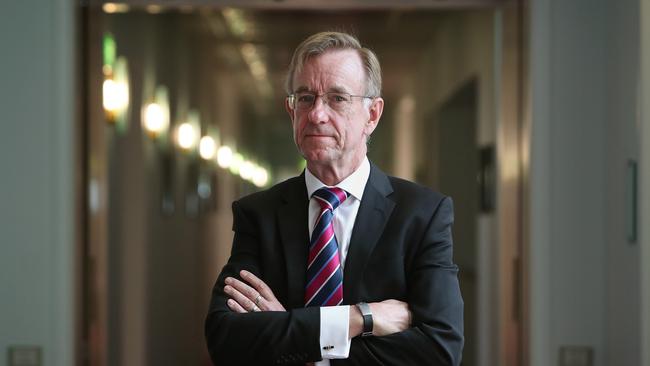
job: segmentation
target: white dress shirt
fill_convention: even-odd
[[[365,187],[370,174],[370,164],[366,156],[359,167],[349,176],[336,186],[346,191],[351,195],[334,211],[333,224],[334,230],[337,240],[341,267],[343,271],[350,243],[350,239]],[[343,359],[348,357],[351,343],[349,336],[349,305],[342,306],[320,307],[320,341],[322,361],[315,363],[319,366],[329,365],[329,359]],[[317,190],[325,186],[330,187],[324,184],[307,169],[305,169],[305,178],[308,196],[310,200],[308,214],[308,224],[309,236],[311,237],[315,222],[320,212],[320,206],[315,199],[311,199],[312,194]],[[345,281],[342,286],[345,288]]]

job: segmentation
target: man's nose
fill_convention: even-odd
[[[323,96],[317,96],[309,112],[309,118],[310,122],[317,123],[324,123],[327,119],[327,111],[328,107]]]

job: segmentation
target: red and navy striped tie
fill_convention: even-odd
[[[338,246],[333,227],[333,211],[350,195],[344,190],[333,186],[333,188],[322,188],[316,191],[312,196],[319,203],[321,210],[313,230],[310,242],[307,272],[307,282],[305,294],[305,306],[335,306],[341,304],[343,299],[343,290],[342,286],[343,276],[339,257]]]

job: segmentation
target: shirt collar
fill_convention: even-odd
[[[358,168],[349,176],[334,186],[343,189],[360,201],[363,195],[364,190],[370,174],[370,164],[368,158],[364,156],[364,159]],[[315,191],[327,185],[323,183],[306,168],[305,171],[305,178],[308,196],[309,199]]]

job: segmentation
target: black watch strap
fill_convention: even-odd
[[[363,330],[361,336],[364,337],[371,336],[373,331],[373,320],[371,310],[368,304],[364,302],[360,302],[356,304],[363,317]]]

